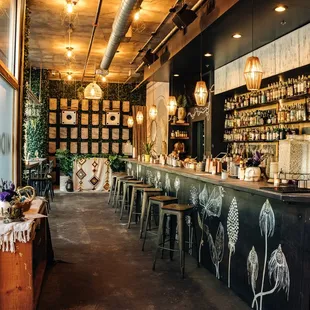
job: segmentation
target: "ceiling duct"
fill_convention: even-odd
[[[123,38],[126,34],[129,28],[132,21],[132,15],[135,10],[140,7],[142,0],[123,0],[118,11],[112,27],[112,32],[110,37],[101,63],[100,68],[104,70],[108,70],[110,66],[116,52]]]

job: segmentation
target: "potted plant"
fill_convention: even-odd
[[[116,155],[109,155],[108,160],[110,164],[110,166],[113,172],[116,172],[125,171],[125,162],[120,160],[120,156]]]
[[[148,143],[145,143],[143,149],[144,149],[143,151],[145,162],[148,163],[150,162],[150,156],[152,155],[153,151],[154,143],[152,142]]]
[[[57,149],[55,155],[58,161],[61,173],[60,178],[60,190],[62,191],[66,191],[66,186],[68,182],[72,182],[72,179],[71,179],[73,171],[73,160],[72,155],[69,150],[65,150]]]
[[[252,158],[249,159],[246,164],[247,168],[245,170],[245,181],[259,181],[261,176],[261,170],[259,166],[263,160],[263,157],[261,153],[257,151],[256,151]]]
[[[185,122],[186,114],[186,107],[190,106],[190,101],[189,97],[185,94],[178,96],[177,100],[178,112],[178,123],[183,123]]]

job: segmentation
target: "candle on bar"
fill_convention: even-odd
[[[136,156],[136,149],[137,148],[133,147],[132,152],[132,156],[135,160]]]

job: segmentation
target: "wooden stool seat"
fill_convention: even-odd
[[[133,184],[133,187],[136,188],[148,188],[152,187],[152,185],[148,184]]]
[[[193,206],[185,204],[167,204],[169,205],[165,205],[161,208],[163,209],[175,211],[179,211],[181,212],[186,211],[194,208],[193,207]]]
[[[177,200],[177,197],[167,196],[153,196],[155,197],[150,197],[150,200],[152,200],[160,202],[164,202],[173,201]]]
[[[160,192],[163,190],[159,188],[157,188],[149,187],[151,188],[146,187],[142,188],[143,187],[139,188],[138,186],[137,190],[139,191],[148,192]]]
[[[134,180],[130,179],[128,180],[124,180],[123,183],[128,184],[128,183],[133,184],[140,184],[144,182],[140,180]]]

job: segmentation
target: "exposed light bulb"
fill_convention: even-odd
[[[94,86],[91,90],[91,96],[95,96],[95,91]]]
[[[140,16],[140,8],[134,15],[134,20],[137,21],[139,20]]]
[[[67,78],[70,82],[72,79],[72,74],[70,73],[68,73]]]
[[[67,57],[70,58],[72,57],[72,50],[68,50],[67,53]]]
[[[107,80],[105,76],[102,76],[102,82],[104,82],[104,84]]]
[[[67,13],[69,14],[73,13],[73,3],[69,2],[67,4]]]

